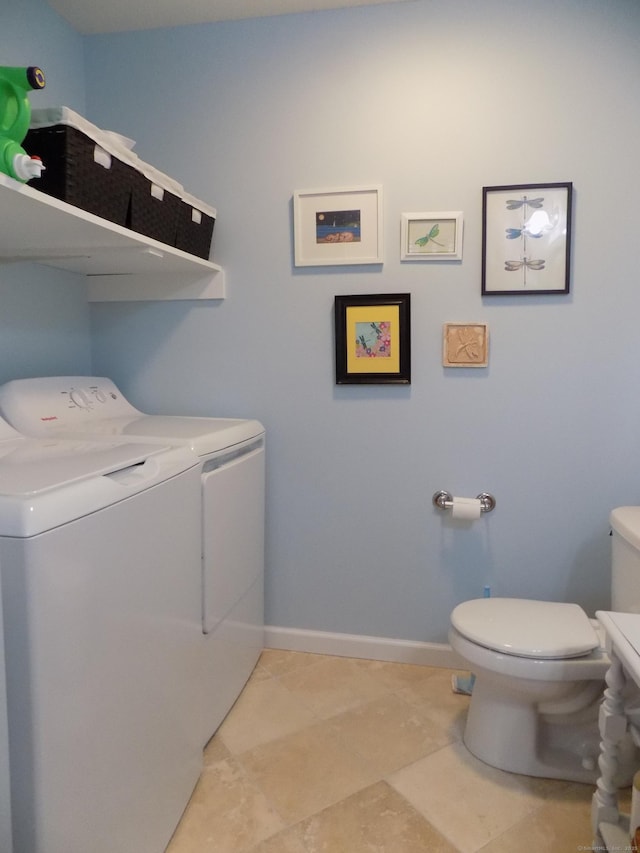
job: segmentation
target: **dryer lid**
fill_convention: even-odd
[[[123,440],[160,441],[166,444],[187,446],[198,456],[205,456],[227,450],[234,446],[256,438],[264,433],[264,428],[259,421],[247,419],[216,418],[185,416],[140,415],[132,417],[120,417],[93,421],[85,426],[87,437],[115,436]]]
[[[463,602],[454,609],[451,616],[452,625],[462,635],[473,642],[496,651],[517,656],[546,659],[576,657],[588,654],[600,645],[598,636],[586,613],[576,604],[509,598],[484,598]]]

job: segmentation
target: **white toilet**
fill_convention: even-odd
[[[461,603],[451,612],[450,645],[476,675],[463,740],[472,754],[491,766],[526,775],[593,783],[599,774],[597,763],[599,751],[598,711],[605,685],[604,678],[609,665],[600,625],[575,604],[504,598],[484,598]],[[640,507],[621,507],[611,512],[612,540],[612,611],[640,613]],[[640,762],[630,739],[621,752],[620,786],[628,784]]]

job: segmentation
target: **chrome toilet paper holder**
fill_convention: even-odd
[[[453,508],[453,495],[446,491],[442,490],[434,493],[432,500],[434,506],[442,510],[447,510]],[[482,513],[490,512],[496,507],[496,499],[489,493],[484,492],[477,495],[476,499],[480,501],[480,508]]]

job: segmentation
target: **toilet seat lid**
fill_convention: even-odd
[[[546,659],[576,657],[588,654],[600,645],[598,636],[586,613],[576,604],[509,598],[484,598],[463,602],[454,609],[451,615],[452,626],[462,635],[473,642],[496,651],[517,656]]]

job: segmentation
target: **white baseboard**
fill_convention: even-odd
[[[273,626],[265,626],[265,647],[269,648],[366,659],[458,669],[468,668],[448,644],[429,643],[405,640],[317,631]]]

